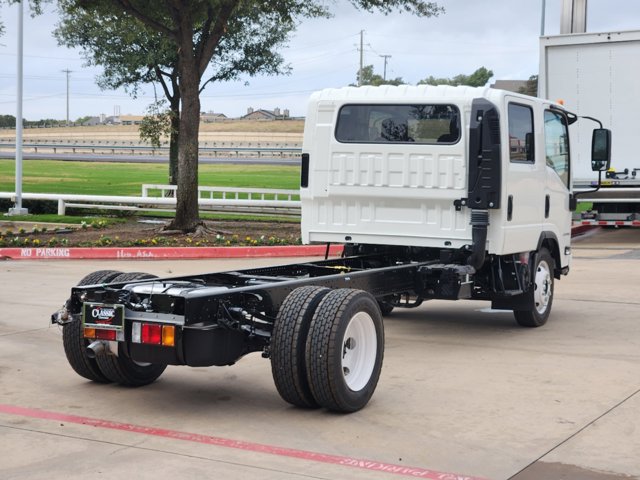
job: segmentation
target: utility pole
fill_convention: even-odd
[[[62,72],[67,74],[66,75],[66,123],[67,127],[70,126],[69,117],[69,81],[70,73],[72,73],[72,71],[68,69],[62,70]]]
[[[358,85],[358,86],[362,86],[363,63],[363,44],[364,30],[361,30],[360,33],[359,64]]]
[[[380,57],[384,59],[384,65],[383,76],[383,80],[386,81],[386,77],[387,65],[388,59],[392,57],[391,55],[379,55]]]

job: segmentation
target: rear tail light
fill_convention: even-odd
[[[114,330],[98,330],[97,328],[96,333],[96,339],[115,341],[117,340],[117,332]]]
[[[146,344],[150,345],[175,346],[175,326],[171,325],[162,325],[158,324],[134,322],[132,328],[132,342],[137,343]]]
[[[151,344],[160,345],[162,338],[162,326],[157,324],[142,324],[141,343],[147,344]]]
[[[90,339],[104,340],[113,341],[123,341],[124,337],[123,332],[111,329],[84,328],[83,334],[85,338]]]

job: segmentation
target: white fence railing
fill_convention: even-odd
[[[210,211],[247,214],[300,215],[300,200],[295,198],[300,192],[293,190],[246,189],[235,189],[215,187],[200,187],[206,193],[210,194],[209,198],[199,198],[198,203],[201,211]],[[167,192],[175,190],[175,186],[157,185],[144,185],[142,197],[132,196],[117,196],[66,194],[32,193],[22,193],[23,200],[41,200],[58,201],[58,215],[65,215],[67,208],[79,208],[113,210],[128,210],[139,211],[150,210],[175,212],[176,204],[176,196],[166,196]],[[15,200],[15,192],[0,192],[0,197]],[[160,191],[160,196],[148,196],[154,189]]]
[[[208,186],[198,186],[199,198],[231,200],[253,200],[260,201],[271,200],[287,202],[295,201],[299,200],[299,190],[285,189],[245,188]],[[177,185],[151,184],[143,184],[141,189],[142,193],[142,197],[161,197],[174,196],[177,189]]]
[[[169,147],[164,146],[156,147],[131,142],[121,145],[106,141],[103,143],[99,142],[86,144],[74,142],[57,143],[53,142],[44,143],[30,142],[23,144],[23,150],[44,153],[80,153],[103,154],[156,155],[169,155]],[[301,147],[296,145],[268,146],[245,144],[235,145],[231,142],[228,146],[222,145],[211,146],[203,145],[199,146],[198,151],[201,156],[248,158],[299,158],[301,154]],[[15,143],[7,143],[0,141],[0,149],[15,150]]]

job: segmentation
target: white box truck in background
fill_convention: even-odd
[[[637,120],[640,108],[640,30],[601,33],[576,33],[541,37],[539,83],[539,97],[557,101],[562,101],[567,109],[579,116],[596,117],[613,132],[611,168],[606,174],[602,188],[596,192],[584,194],[578,198],[582,202],[593,202],[592,209],[579,215],[581,223],[601,225],[640,226],[640,156],[637,145],[640,128]],[[572,173],[574,192],[589,192],[595,184],[590,164],[590,142],[592,125],[585,121],[575,123],[571,128],[571,149],[574,160]]]

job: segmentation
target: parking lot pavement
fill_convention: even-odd
[[[536,329],[516,328],[510,312],[491,311],[486,303],[431,301],[414,310],[396,311],[385,320],[386,338],[385,364],[376,393],[367,408],[348,416],[321,411],[292,408],[281,400],[272,382],[269,362],[252,353],[231,367],[193,368],[171,366],[155,384],[135,389],[89,383],[74,373],[65,360],[59,327],[49,325],[49,315],[60,306],[72,285],[87,272],[108,268],[130,271],[144,271],[164,276],[288,262],[284,259],[128,262],[64,261],[0,262],[0,444],[3,454],[0,479],[86,478],[101,475],[147,478],[378,479],[409,477],[452,479],[474,478],[527,480],[547,478],[614,480],[640,478],[640,297],[640,231],[610,230],[587,236],[574,244],[574,260],[570,275],[557,283],[552,316],[547,326]]]

